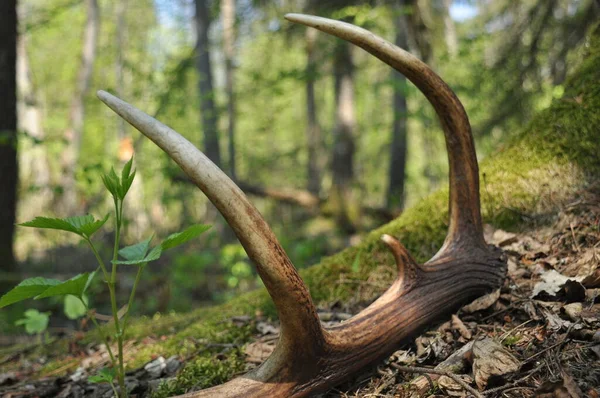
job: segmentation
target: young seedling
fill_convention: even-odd
[[[113,169],[102,177],[103,183],[113,198],[115,225],[115,236],[110,271],[90,238],[108,221],[109,215],[97,220],[92,215],[64,218],[54,218],[38,217],[31,221],[20,224],[21,226],[66,231],[79,235],[88,245],[95,256],[99,267],[94,271],[80,274],[66,281],[36,277],[24,280],[0,298],[0,308],[31,298],[38,299],[56,296],[64,296],[69,300],[75,299],[79,301],[98,330],[110,357],[112,369],[103,369],[95,376],[88,378],[89,382],[108,382],[116,396],[127,398],[128,394],[125,382],[125,368],[123,356],[123,343],[130,312],[134,302],[135,294],[142,273],[147,264],[160,258],[162,252],[187,242],[208,230],[211,226],[200,224],[194,225],[181,232],[172,234],[159,244],[151,248],[152,237],[133,245],[120,248],[120,242],[123,226],[123,203],[135,177],[135,170],[132,171],[133,157],[124,167],[120,176]],[[108,287],[114,323],[114,330],[111,337],[116,340],[118,353],[114,353],[110,346],[110,341],[105,329],[99,326],[93,311],[89,307],[86,292],[99,270],[102,274]],[[116,296],[117,276],[118,269],[120,265],[137,267],[135,282],[131,290],[125,313],[122,320],[119,315]],[[116,377],[119,389],[117,389],[114,382]]]

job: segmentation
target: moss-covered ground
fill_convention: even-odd
[[[547,214],[573,196],[589,181],[598,177],[600,168],[600,27],[596,27],[583,47],[580,64],[565,85],[564,95],[513,136],[497,153],[480,162],[482,210],[485,222],[504,229],[522,229],[532,224],[543,222]],[[353,285],[339,282],[343,278],[347,280],[365,280],[375,271],[386,265],[393,271],[393,260],[379,239],[384,233],[398,237],[418,260],[424,261],[440,247],[444,239],[447,225],[447,189],[443,189],[427,198],[392,222],[370,233],[360,245],[342,251],[301,272],[317,305],[336,301],[343,302],[352,298],[357,293]],[[265,291],[261,290],[238,297],[223,305],[209,308],[200,308],[191,313],[166,315],[134,320],[127,333],[131,348],[126,356],[127,368],[134,369],[160,355],[167,357],[175,354],[184,359],[198,350],[198,342],[242,345],[250,339],[252,334],[248,328],[241,328],[230,322],[232,316],[253,315],[258,311],[275,318],[274,307]],[[199,388],[221,383],[243,369],[243,362],[238,354],[229,355],[221,361],[215,357],[216,349],[206,349],[186,364],[177,379],[162,387],[156,396],[166,396],[182,392],[191,387]],[[77,367],[79,361],[55,353],[67,353],[67,341],[52,344],[54,359],[41,369],[40,375],[65,373]],[[380,282],[391,281],[392,271],[384,273]],[[96,337],[91,333],[81,341],[88,342]],[[374,289],[371,293],[373,297],[382,291]]]

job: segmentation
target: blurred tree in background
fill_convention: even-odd
[[[16,136],[20,150],[18,222],[42,215],[106,214],[110,208],[99,177],[102,171],[134,154],[138,175],[131,193],[125,237],[132,242],[156,231],[161,236],[194,222],[221,223],[208,202],[156,148],[94,99],[97,88],[109,90],[165,122],[195,143],[251,196],[284,244],[297,267],[304,267],[356,240],[443,184],[448,167],[441,130],[425,98],[403,77],[358,49],[282,19],[285,12],[304,12],[348,21],[374,31],[432,65],[459,95],[472,119],[480,159],[497,150],[517,127],[527,122],[533,113],[563,93],[561,86],[584,36],[600,12],[595,0],[396,0],[363,2],[338,0],[237,1],[233,0],[85,0],[20,0],[19,5],[19,68],[11,69],[17,51],[15,1],[3,0],[0,7],[0,81],[2,94],[0,116],[3,201],[0,205],[0,246],[3,270],[10,270],[16,163]],[[256,287],[260,283],[240,246],[226,233],[211,233],[197,246],[167,256],[148,273],[145,311],[185,310],[196,301],[222,300],[235,293]],[[93,269],[93,263],[71,238],[41,231],[18,229],[14,246],[21,276],[44,273],[49,277]],[[19,75],[19,135],[16,124],[16,99],[10,96]]]

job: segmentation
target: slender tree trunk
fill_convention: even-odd
[[[320,148],[321,142],[321,131],[317,116],[315,98],[315,85],[317,70],[317,61],[314,49],[318,31],[315,29],[306,29],[305,32],[307,63],[306,68],[306,98],[307,120],[307,141],[308,151],[307,168],[308,182],[307,187],[308,191],[317,196],[320,190],[321,170]]]
[[[452,0],[443,0],[443,8],[444,30],[446,45],[449,55],[453,58],[457,56],[458,52],[458,42],[455,23],[450,14],[450,7],[452,3]]]
[[[235,0],[221,0],[221,15],[223,27],[223,46],[225,59],[226,73],[227,108],[228,118],[228,133],[229,145],[228,143],[230,177],[235,180],[236,175],[235,136],[235,126],[236,122],[235,99],[234,85],[235,81],[234,68],[234,58],[235,52],[234,47],[236,34],[235,29],[236,9]]]
[[[209,11],[206,0],[195,0],[195,6],[196,10],[195,19],[195,24],[197,37],[196,46],[196,66],[199,77],[199,81],[198,86],[199,90],[202,121],[202,125],[204,133],[204,145],[205,153],[217,166],[221,167],[221,158],[217,125],[217,112],[214,99],[213,82],[212,77],[208,35],[210,24],[210,18]]]
[[[403,210],[405,199],[405,183],[406,167],[407,145],[407,113],[406,90],[406,79],[403,75],[396,71],[391,71],[394,90],[393,103],[393,112],[394,118],[393,122],[389,172],[389,179],[386,204],[388,209],[395,210]],[[396,31],[395,44],[401,48],[408,49],[407,30],[407,24],[405,11],[401,7],[397,10],[398,14],[395,19]]]
[[[0,5],[0,136],[0,185],[2,192],[0,199],[0,271],[10,271],[15,269],[15,264],[13,248],[13,242],[15,218],[17,195],[18,171],[17,150],[17,98],[16,75],[17,39],[17,7],[16,0],[1,0]]]
[[[140,240],[148,230],[150,226],[150,220],[145,206],[143,182],[142,174],[138,171],[128,194],[128,199],[124,204],[129,223],[127,230],[127,234],[134,240]],[[124,71],[124,62],[126,51],[126,39],[127,27],[125,19],[128,2],[127,0],[119,0],[116,5],[116,45],[117,53],[115,65],[116,85],[116,89],[117,95],[121,98],[127,98],[126,91],[126,85]],[[118,159],[122,166],[134,156],[134,145],[132,137],[127,134],[127,127],[123,119],[119,117],[119,124],[117,130],[117,137],[119,141]]]
[[[28,145],[25,151],[21,150],[19,155],[20,171],[20,180],[26,183],[33,189],[32,193],[20,198],[21,204],[20,209],[24,210],[24,218],[32,218],[46,211],[52,197],[52,191],[50,185],[50,169],[45,145],[40,144],[45,138],[45,133],[42,126],[43,114],[33,83],[26,46],[26,38],[22,36],[18,39],[17,60],[18,113],[18,130],[24,132],[30,138],[26,140]]]
[[[336,49],[334,63],[335,97],[336,102],[333,152],[331,164],[333,183],[329,197],[329,203],[339,226],[348,233],[356,232],[360,211],[353,196],[352,187],[354,176],[354,156],[355,152],[354,133],[356,126],[354,104],[353,62],[350,44],[340,41]]]
[[[87,19],[84,32],[82,59],[76,82],[76,88],[71,105],[69,116],[70,125],[64,136],[67,146],[62,156],[62,179],[61,183],[63,190],[62,198],[59,204],[60,211],[64,213],[79,213],[82,207],[78,201],[76,187],[76,170],[79,158],[82,137],[84,130],[85,104],[85,98],[88,93],[92,77],[94,64],[96,56],[100,18],[97,0],[86,0],[87,10]]]

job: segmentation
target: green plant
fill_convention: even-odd
[[[0,298],[0,308],[31,298],[38,299],[59,296],[65,297],[65,312],[68,317],[76,318],[81,316],[82,308],[98,329],[108,351],[113,369],[103,369],[98,375],[90,377],[89,382],[108,382],[117,396],[124,397],[128,395],[125,383],[125,370],[123,358],[123,342],[129,316],[134,300],[137,287],[142,273],[147,264],[160,258],[162,252],[182,244],[198,236],[210,228],[208,225],[196,224],[181,232],[172,234],[159,244],[151,248],[151,237],[139,243],[119,249],[123,223],[123,203],[135,176],[135,170],[132,171],[133,157],[124,167],[119,177],[113,169],[102,177],[103,183],[112,196],[115,210],[115,237],[110,271],[90,238],[100,229],[109,218],[108,213],[104,218],[97,220],[91,215],[72,217],[62,219],[54,218],[38,217],[31,221],[20,224],[22,226],[66,231],[79,235],[90,248],[98,261],[98,268],[94,271],[80,274],[66,281],[36,277],[24,280]],[[116,339],[118,350],[116,356],[110,347],[109,338],[104,328],[100,327],[92,311],[90,311],[85,293],[94,278],[100,270],[108,287],[114,324],[114,333],[112,337]],[[120,265],[137,267],[135,282],[131,290],[127,306],[127,310],[122,319],[119,317],[116,296],[117,272]],[[48,322],[48,313],[40,313],[36,310],[28,310],[25,314],[27,318],[19,321],[28,330],[39,330],[42,326],[44,331]],[[120,389],[118,395],[114,382],[116,376]]]
[[[49,320],[50,312],[40,312],[35,309],[27,309],[24,314],[24,318],[20,319],[15,322],[15,325],[24,327],[26,332],[31,335],[37,334],[40,335],[47,329]]]

